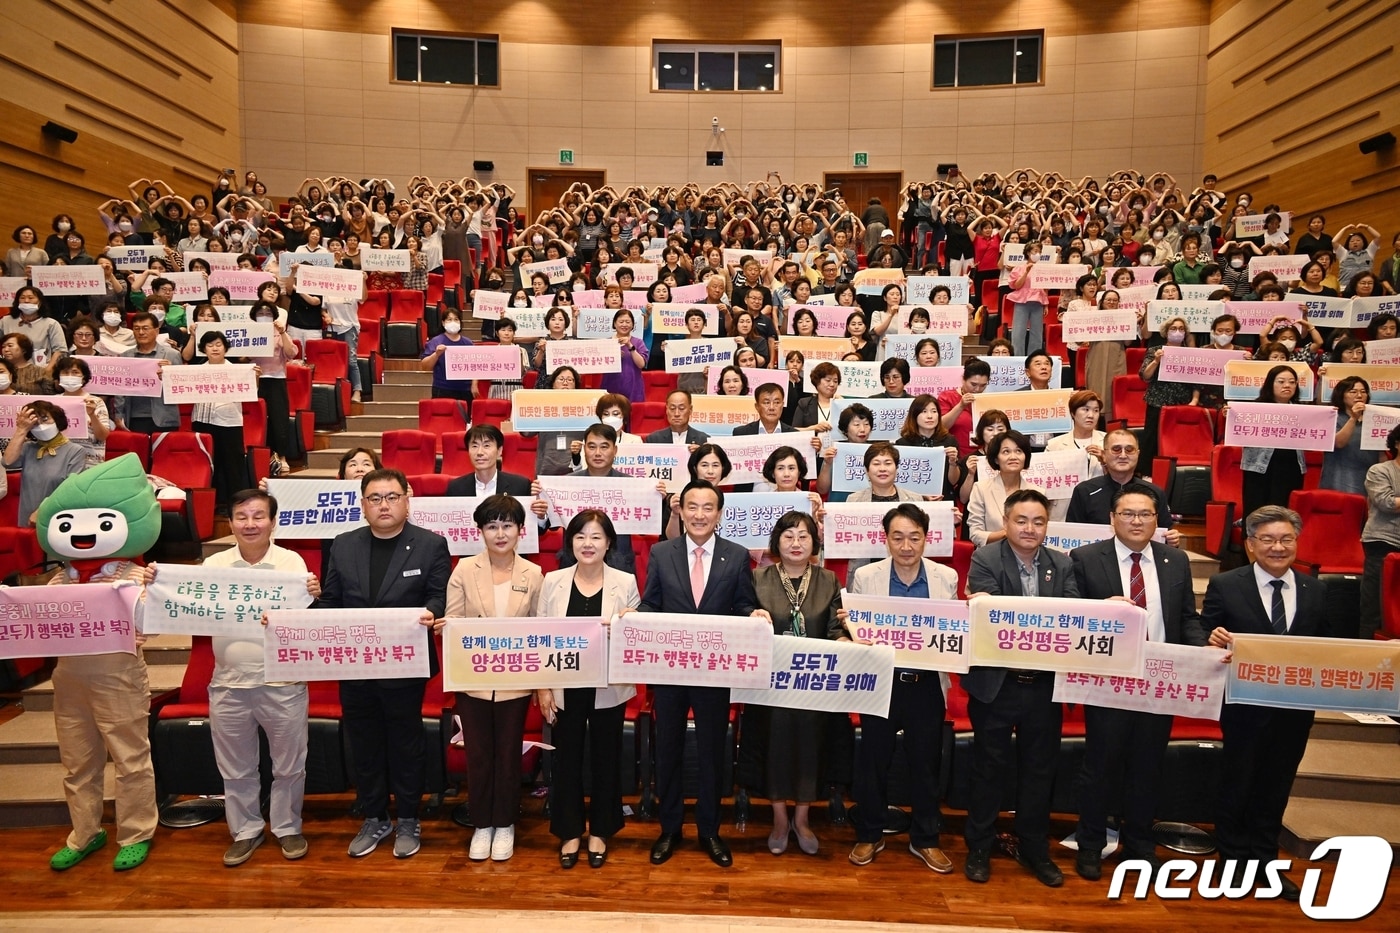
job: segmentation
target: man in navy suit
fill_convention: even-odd
[[[447,485],[446,496],[482,497],[497,494],[529,497],[531,493],[529,478],[499,470],[504,443],[503,434],[495,425],[479,424],[471,427],[466,433],[465,444],[474,468],[473,472],[454,479]]]
[[[1111,517],[1114,538],[1075,548],[1070,554],[1077,586],[1083,598],[1127,600],[1148,611],[1148,641],[1199,646],[1207,644],[1196,608],[1189,561],[1180,550],[1151,541],[1157,525],[1157,502],[1153,489],[1133,481],[1113,493]],[[1085,705],[1085,755],[1082,768],[1076,870],[1086,880],[1099,880],[1109,802],[1123,795],[1122,847],[1125,859],[1141,859],[1157,864],[1152,828],[1159,770],[1170,736],[1173,716]]]
[[[446,587],[451,571],[451,557],[444,537],[409,523],[408,479],[398,470],[377,469],[361,478],[361,501],[367,527],[339,535],[332,543],[319,608],[421,608],[426,625],[443,615],[446,608]],[[352,754],[358,798],[366,820],[348,849],[352,857],[366,856],[395,829],[388,816],[388,795],[392,787],[398,818],[394,857],[406,858],[418,852],[420,836],[418,809],[424,786],[426,741],[422,723],[422,707],[427,680],[423,678],[393,678],[377,680],[345,680],[339,686],[345,733]]]
[[[1044,671],[976,666],[960,680],[969,697],[968,711],[974,728],[972,796],[964,828],[968,851],[964,874],[973,882],[989,881],[990,857],[1000,805],[1002,779],[1012,764],[1012,735],[1015,731],[1016,804],[1014,829],[1019,840],[1017,860],[1047,886],[1061,887],[1064,876],[1049,856],[1048,839],[1052,785],[1059,751],[1062,716],[1061,706],[1053,701],[1054,673]],[[1042,546],[1049,522],[1050,503],[1040,491],[1024,487],[1007,495],[1004,506],[1005,538],[977,549],[971,560],[966,588],[970,596],[1079,597],[1070,557]]]
[[[690,426],[690,418],[694,407],[691,392],[679,388],[669,393],[666,400],[666,411],[668,428],[655,431],[644,436],[644,443],[657,444],[686,444],[692,453],[697,446],[708,441],[708,435]]]
[[[1215,832],[1222,858],[1261,861],[1256,878],[1263,881],[1263,863],[1276,858],[1284,813],[1314,718],[1314,711],[1227,703],[1222,710],[1220,724],[1223,736],[1222,780]],[[1234,633],[1288,636],[1329,637],[1325,584],[1293,570],[1302,520],[1295,511],[1271,504],[1255,510],[1245,520],[1246,549],[1254,563],[1210,578],[1204,600],[1202,620],[1212,646],[1230,649]],[[1299,900],[1299,887],[1282,874],[1283,899]]]
[[[684,535],[658,543],[652,547],[639,611],[767,617],[767,612],[758,609],[747,550],[714,534],[723,510],[723,492],[707,482],[696,480],[684,487],[679,499]],[[699,770],[696,822],[701,847],[718,866],[728,867],[733,863],[729,847],[719,836],[722,763],[724,757],[730,698],[729,688],[670,685],[654,685],[656,736],[656,774],[661,832],[651,851],[651,863],[658,866],[669,859],[681,842],[683,817],[682,764],[688,710],[693,710]]]
[[[733,431],[734,436],[787,433],[797,430],[791,425],[781,421],[781,417],[784,405],[784,390],[782,386],[774,383],[765,383],[754,390],[756,412],[759,420],[738,426]]]

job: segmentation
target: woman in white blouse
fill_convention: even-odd
[[[1022,481],[1022,473],[1031,463],[1031,443],[1025,435],[1015,430],[1010,430],[995,437],[989,446],[986,462],[996,472],[990,477],[980,480],[974,485],[969,499],[967,524],[969,535],[974,545],[980,547],[1003,539],[1006,535],[1003,525],[1003,508],[1006,497],[1013,491],[1031,485]]]

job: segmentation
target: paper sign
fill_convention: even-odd
[[[858,404],[869,410],[874,418],[869,440],[896,440],[900,435],[901,428],[907,416],[912,399],[843,399],[839,397],[833,400],[831,408],[831,424],[838,426],[842,412],[848,407]],[[924,372],[928,369],[917,369],[913,372]]]
[[[613,469],[635,478],[648,480],[654,486],[658,482],[664,483],[668,492],[679,493],[690,480],[689,467],[690,452],[687,444],[644,444],[619,444],[613,463]]]
[[[165,247],[160,245],[133,245],[129,246],[108,246],[105,253],[112,262],[115,269],[119,271],[136,271],[148,269],[151,258],[165,260]]]
[[[279,540],[329,539],[364,526],[360,502],[360,484],[359,480],[268,478],[267,491],[278,501],[276,536]]]
[[[785,368],[780,370],[743,367],[739,368],[747,380],[748,390],[744,397],[751,401],[747,412],[749,416],[742,423],[755,420],[756,415],[752,400],[755,390],[762,385],[776,385],[783,389],[785,403],[789,384],[788,372]],[[707,385],[707,394],[715,396],[720,395],[719,383],[721,375],[725,367],[711,366],[706,373]]]
[[[279,273],[282,278],[287,278],[292,276],[295,269],[303,265],[321,268],[329,268],[335,266],[335,256],[328,251],[315,253],[305,252],[285,251],[280,253],[278,261]],[[217,255],[229,255],[227,254],[213,254]]]
[[[1400,337],[1387,339],[1371,340],[1365,342],[1366,359],[1369,364],[1376,365],[1400,365]]]
[[[507,292],[493,291],[478,287],[473,294],[473,304],[472,309],[473,317],[479,320],[497,320],[510,313],[511,294]]]
[[[600,284],[607,285],[617,284],[616,278],[618,273],[623,269],[629,269],[633,274],[633,280],[630,287],[634,289],[645,289],[657,281],[659,265],[654,263],[625,261],[627,262],[614,262],[599,271],[598,277]]]
[[[697,686],[765,688],[768,684],[773,661],[771,624],[764,619],[700,614],[630,612],[613,621],[609,634],[609,682]]]
[[[146,587],[143,630],[147,633],[169,633],[259,640],[263,638],[262,613],[276,609],[305,609],[314,601],[307,590],[307,574],[254,568],[213,567],[161,563],[158,568],[156,580]]]
[[[162,371],[163,401],[168,404],[247,402],[257,400],[257,378],[252,364],[221,364],[223,365],[167,366]]]
[[[7,309],[12,308],[15,302],[15,296],[18,290],[30,285],[26,277],[7,277],[0,277],[0,309]]]
[[[545,318],[551,308],[528,309],[510,308],[507,315],[516,325],[516,338],[520,340],[545,337],[547,330]]]
[[[1131,342],[1138,339],[1140,327],[1136,312],[1131,310],[1069,311],[1060,315],[1064,343],[1089,343],[1107,341],[1122,341]]]
[[[882,364],[878,362],[835,361],[830,364],[836,366],[841,375],[840,394],[845,398],[867,398],[884,392],[880,379],[879,369]],[[811,376],[813,369],[827,361],[809,360],[804,363],[802,382],[808,386],[812,385]],[[774,371],[781,374],[786,383],[786,369]]]
[[[315,295],[338,300],[361,301],[364,297],[364,273],[358,270],[307,266],[303,265],[296,268],[296,290],[303,295]]]
[[[1100,707],[1218,721],[1226,687],[1227,665],[1220,663],[1224,650],[1160,642],[1148,642],[1144,647],[1144,668],[1142,677],[1134,677],[1079,673],[1057,673],[1052,700],[1058,703],[1075,703]]]
[[[946,391],[953,390],[961,392],[963,384],[961,354],[960,350],[956,356],[943,356],[942,360],[950,362],[936,367],[911,366],[911,377],[906,386],[906,392],[911,395],[928,394],[937,396]]]
[[[1370,388],[1370,400],[1378,404],[1387,405],[1400,404],[1400,365],[1357,364],[1329,363],[1321,377],[1318,391],[1321,398],[1330,400],[1334,387],[1343,379],[1353,376],[1365,379]]]
[[[360,251],[360,267],[365,272],[389,272],[410,273],[412,269],[412,259],[410,251],[406,249],[385,249],[362,247]]]
[[[662,530],[661,513],[661,496],[654,481],[634,478],[570,476],[541,476],[536,478],[541,488],[540,496],[548,502],[551,524],[565,527],[575,514],[586,509],[597,509],[607,513],[618,535],[633,535],[660,534]]]
[[[780,335],[778,359],[785,359],[790,352],[802,352],[805,361],[840,361],[844,355],[852,351],[850,340],[839,337],[804,337],[792,335]]]
[[[30,270],[30,283],[47,296],[103,295],[107,292],[102,267],[95,265],[73,265],[33,266]]]
[[[269,357],[275,354],[276,333],[274,324],[269,322],[260,323],[251,321],[240,323],[229,320],[217,322],[189,322],[190,332],[196,343],[196,356],[207,356],[203,351],[198,349],[198,340],[202,333],[217,331],[224,334],[228,357]]]
[[[841,603],[850,616],[846,628],[857,641],[890,646],[895,652],[895,665],[900,668],[965,673],[969,670],[970,644],[970,627],[968,604],[960,600],[911,599],[862,595],[844,591]]]
[[[806,305],[804,306],[793,306],[786,309],[788,321],[788,332],[797,335],[794,325],[794,320],[799,310],[809,311],[817,321],[816,337],[843,338],[847,322],[852,314],[860,313],[860,309],[856,308],[835,306]]]
[[[1299,361],[1283,363],[1268,361],[1240,360],[1226,362],[1225,369],[1224,398],[1229,401],[1243,400],[1248,401],[1257,399],[1269,371],[1280,365],[1287,365],[1293,369],[1298,378],[1299,400],[1310,403],[1314,397],[1314,377],[1307,363]]]
[[[1359,297],[1352,300],[1351,318],[1347,326],[1357,328],[1367,327],[1376,315],[1386,313],[1400,317],[1400,297],[1392,295],[1388,296]]]
[[[988,363],[991,369],[991,375],[986,392],[999,392],[1014,391],[1031,385],[1025,371],[1026,356],[978,356],[977,358]],[[1062,375],[1063,361],[1057,356],[1052,356],[1052,373],[1049,385],[1055,387],[1062,385]]]
[[[886,646],[827,641],[785,635],[772,637],[771,677],[767,689],[732,689],[730,702],[776,707],[804,709],[887,717],[894,674],[894,650]]]
[[[932,340],[937,344],[939,352],[939,361],[936,367],[925,368],[945,368],[953,371],[959,378],[954,388],[961,385],[962,349],[962,341],[960,337],[947,335],[930,336],[926,334],[892,334],[882,338],[882,351],[881,355],[883,359],[902,358],[910,363],[911,369],[915,367],[917,359],[917,348],[924,340]],[[915,395],[927,390],[914,391],[906,384],[906,390]]]
[[[1204,284],[1182,283],[1177,286],[1181,294],[1182,300],[1191,301],[1200,301],[1211,300],[1213,295],[1223,288],[1217,284]]]
[[[664,303],[652,303],[649,307],[651,331],[655,334],[685,334],[689,332],[685,322],[687,313],[697,309],[705,313],[706,322],[701,333],[708,336],[716,336],[718,332],[720,309],[718,305],[707,305]]]
[[[239,253],[231,252],[207,252],[187,251],[182,254],[183,263],[187,270],[195,260],[203,260],[208,266],[211,273],[218,270],[237,270]],[[317,256],[325,256],[324,263],[328,265],[334,264],[334,257],[328,251]],[[304,258],[311,254],[295,254]]]
[[[44,401],[63,409],[68,419],[68,428],[63,432],[65,436],[71,439],[88,437],[88,417],[84,400],[80,397],[15,395],[0,395],[0,436],[12,437],[15,430],[17,414],[27,405],[36,401]]]
[[[752,257],[759,262],[761,267],[765,268],[770,264],[775,252],[771,249],[766,250],[748,249],[722,249],[722,261],[725,267],[740,267],[746,257]]]
[[[816,476],[816,451],[811,445],[811,432],[787,432],[785,433],[732,436],[728,435],[711,436],[710,443],[723,448],[731,461],[732,471],[726,478],[727,483],[736,485],[765,482],[762,473],[763,466],[771,454],[780,447],[789,447],[795,450],[807,465],[806,475],[810,480]]]
[[[1130,287],[1118,288],[1107,287],[1104,291],[1116,291],[1119,295],[1119,310],[1145,311],[1150,301],[1156,300],[1157,286],[1149,284]],[[1149,267],[1146,271],[1155,271]],[[1114,270],[1116,274],[1120,270]]]
[[[768,552],[773,528],[781,517],[789,512],[811,513],[811,501],[805,492],[763,492],[759,493],[726,493],[718,535],[747,549]]]
[[[1251,281],[1262,272],[1271,272],[1282,282],[1296,281],[1299,277],[1302,267],[1310,261],[1310,257],[1306,255],[1270,255],[1252,257],[1248,264],[1248,273]]]
[[[970,302],[970,280],[965,276],[910,276],[906,282],[906,292],[904,300],[910,305],[932,304],[932,290],[940,286],[948,288],[950,292],[949,305],[965,305]]]
[[[1195,333],[1209,333],[1213,321],[1226,312],[1225,303],[1220,301],[1189,301],[1155,300],[1147,302],[1147,312],[1146,325],[1150,332],[1160,332],[1162,326],[1174,318],[1181,318],[1186,321],[1188,330]],[[1288,313],[1281,308],[1279,313]]]
[[[1078,547],[1110,539],[1115,535],[1111,524],[1078,523],[1050,521],[1047,526],[1047,532],[1043,543],[1046,547],[1067,553]],[[1153,540],[1162,543],[1166,543],[1166,529],[1159,527],[1153,535]]]
[[[546,346],[546,369],[551,372],[562,366],[569,366],[581,373],[616,373],[622,371],[622,349],[616,340],[561,340],[548,342]]]
[[[1017,392],[988,392],[974,395],[972,418],[975,424],[988,410],[1000,410],[1006,414],[1014,429],[1024,434],[1063,433],[1072,429],[1073,424],[1068,408],[1068,401],[1074,390],[1068,389],[1046,389]]]
[[[547,276],[551,285],[558,285],[566,282],[572,277],[572,271],[566,258],[529,263],[521,263],[520,268],[520,280],[528,285],[535,273],[540,272]]]
[[[443,689],[449,692],[584,688],[606,687],[608,671],[607,631],[601,618],[544,618],[448,619],[443,631]]]
[[[826,504],[823,525],[823,554],[829,558],[884,558],[889,556],[883,526],[883,517],[899,503],[875,502],[865,503],[831,502]],[[925,557],[952,556],[955,536],[953,506],[949,501],[920,501],[913,503],[929,514],[930,522],[924,553]]]
[[[983,596],[969,602],[972,638],[971,665],[1031,670],[1076,672],[1137,677],[1143,674],[1147,611],[1127,602],[1049,597]]]
[[[1235,236],[1240,239],[1262,237],[1267,233],[1267,220],[1270,214],[1248,214],[1235,217]],[[1278,216],[1281,222],[1278,229],[1285,231],[1289,229],[1291,212],[1278,212]]]
[[[1055,451],[1039,451],[1034,453],[1030,464],[1022,471],[1022,484],[1039,490],[1052,500],[1069,499],[1077,485],[1086,480],[1087,459],[1082,450],[1071,449]],[[996,473],[986,457],[978,457],[978,480],[989,478]]]
[[[1332,327],[1344,327],[1365,326],[1355,324],[1355,301],[1349,299],[1296,292],[1290,292],[1286,303],[1287,309],[1279,312],[1281,314],[1290,314],[1293,303],[1296,299],[1301,310],[1298,317],[1306,316],[1313,325]]]
[[[1029,279],[1032,287],[1047,290],[1071,290],[1075,288],[1078,280],[1089,272],[1089,266],[1079,264],[1038,263],[1032,268]]]
[[[942,495],[948,459],[947,451],[955,448],[902,447],[898,448],[900,457],[896,472],[895,484],[899,489],[924,495]],[[831,490],[837,492],[852,492],[870,487],[864,460],[868,445],[848,442],[838,442],[832,468]]]
[[[450,380],[466,380],[519,381],[522,377],[520,348],[513,346],[448,346],[444,353],[445,376]],[[565,343],[565,340],[551,343]]]
[[[1224,386],[1226,382],[1226,365],[1232,361],[1243,361],[1249,356],[1248,351],[1174,346],[1165,346],[1159,361],[1157,376],[1157,381],[1217,386]]]
[[[730,364],[737,345],[731,336],[713,339],[699,340],[667,340],[665,347],[665,372],[703,372],[707,366],[723,367]]]
[[[162,385],[158,374],[160,367],[156,358],[131,358],[94,355],[83,358],[88,365],[92,378],[85,388],[89,394],[136,397],[161,397]]]
[[[604,393],[601,389],[575,389],[571,390],[539,389],[517,389],[512,394],[511,424],[516,432],[582,431],[598,421],[596,413],[597,402]]]
[[[712,442],[719,436],[730,436],[736,427],[754,421],[757,417],[752,396],[694,395],[692,399],[691,425],[710,436]]]
[[[605,339],[617,346],[614,318],[621,309],[630,311],[633,321],[633,329],[632,336],[642,337],[646,316],[643,309],[578,308],[575,336],[582,340],[590,340]]]
[[[1249,334],[1261,333],[1274,320],[1279,317],[1286,317],[1294,321],[1303,315],[1303,306],[1300,302],[1290,301],[1225,301],[1223,313],[1232,314],[1239,320],[1239,332]]]
[[[0,659],[64,657],[116,653],[136,653],[134,615],[136,601],[142,591],[139,584],[114,588],[109,582],[58,586],[0,587]]]
[[[268,682],[410,678],[430,677],[428,627],[421,624],[422,608],[353,609],[276,610],[270,613],[264,639],[265,678]]]
[[[268,272],[249,270],[216,270],[210,273],[207,284],[209,288],[221,287],[228,290],[232,302],[256,302],[259,288],[266,283],[276,281],[275,276]],[[180,293],[177,288],[176,298],[179,299]]]
[[[449,553],[454,556],[464,556],[482,553],[485,548],[481,532],[473,517],[476,509],[487,497],[443,497],[415,496],[410,501],[410,522],[443,537],[449,545]],[[515,496],[527,513],[527,520],[522,528],[516,551],[521,554],[539,554],[539,523],[529,514],[534,498],[529,496]]]
[[[1364,641],[1352,639],[1267,635],[1239,634],[1233,635],[1226,691],[1226,703],[1279,707],[1295,709],[1400,714],[1400,685],[1396,678],[1400,668],[1400,641]]]
[[[168,272],[163,276],[174,285],[173,301],[179,303],[204,302],[208,296],[209,280],[203,272],[198,271],[188,272]]]
[[[1331,451],[1335,449],[1336,411],[1331,407],[1254,402],[1232,402],[1227,412],[1223,443],[1230,446],[1274,448],[1278,449]]]
[[[1362,433],[1361,450],[1387,450],[1386,441],[1391,430],[1400,424],[1400,408],[1367,404],[1360,425]]]

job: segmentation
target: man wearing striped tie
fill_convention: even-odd
[[[1157,499],[1152,488],[1133,480],[1114,492],[1110,516],[1113,538],[1073,549],[1070,554],[1080,595],[1085,598],[1125,600],[1147,610],[1147,639],[1196,646],[1206,645],[1206,635],[1196,609],[1189,562],[1183,551],[1152,540],[1158,524]],[[1081,776],[1076,871],[1088,881],[1101,877],[1101,853],[1106,841],[1106,823],[1110,801],[1122,798],[1121,842],[1124,859],[1142,859],[1158,866],[1152,829],[1160,767],[1170,736],[1172,716],[1091,706],[1085,706],[1085,752]]]

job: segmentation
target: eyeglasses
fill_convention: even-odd
[[[1157,513],[1154,511],[1120,511],[1113,513],[1119,518],[1124,521],[1129,523],[1146,522],[1155,519]]]
[[[1270,548],[1276,545],[1281,545],[1285,547],[1292,547],[1297,543],[1298,539],[1295,535],[1286,535],[1281,537],[1265,536],[1251,538],[1263,547]]]
[[[407,497],[403,494],[395,493],[389,494],[372,494],[364,497],[365,502],[372,505],[388,504],[393,505]]]

